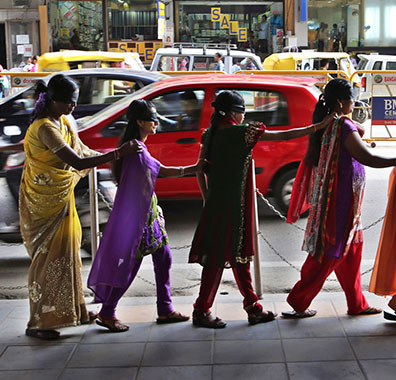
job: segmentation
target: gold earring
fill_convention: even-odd
[[[338,100],[338,104],[341,109],[343,106],[342,102]]]

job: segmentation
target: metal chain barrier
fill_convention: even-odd
[[[280,253],[276,249],[259,230],[259,234],[262,239],[277,256],[284,262],[292,268],[299,272],[300,272],[300,268],[297,267],[289,261]],[[286,222],[286,217],[269,202],[257,188],[256,193],[265,204],[279,217]],[[105,205],[108,210],[112,212],[112,206],[106,199],[102,193],[98,188],[97,192],[100,199]],[[0,290],[18,290],[27,289],[29,285],[25,285],[21,286],[0,286]],[[198,283],[192,285],[181,287],[172,288],[174,290],[185,290],[194,288],[200,285],[200,282],[196,282]],[[373,227],[379,223],[385,218],[383,216],[374,222],[362,229],[367,230]],[[171,250],[180,250],[187,249],[191,247],[191,245],[186,245],[180,246],[171,247]],[[9,246],[9,247],[22,245],[19,243],[12,243],[0,242],[0,246]],[[137,278],[150,285],[155,287],[156,284],[138,275]],[[292,224],[293,227],[301,231],[305,232],[305,229],[297,225]],[[371,272],[374,268],[371,268],[361,273],[362,276]],[[83,196],[83,198],[88,196],[89,192],[88,190]],[[0,297],[7,297],[7,295],[0,293]],[[327,281],[338,281],[335,279],[327,279]]]
[[[264,242],[265,242],[276,255],[291,267],[299,272],[302,271],[290,262],[278,252],[270,242],[265,238],[263,234],[259,230],[259,234]],[[268,199],[266,199],[260,191],[256,188],[256,193],[275,214],[279,216],[282,220],[286,221],[286,217],[271,204]],[[363,228],[363,231],[367,230],[384,220],[384,215],[374,222],[367,226]],[[373,271],[373,267],[361,273],[361,277],[362,276]],[[290,224],[294,227],[304,232],[306,230],[294,224]],[[335,279],[328,279],[325,281],[338,281]]]

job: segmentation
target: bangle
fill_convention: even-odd
[[[118,160],[122,157],[121,156],[119,149],[118,148],[113,151],[114,155],[114,160]]]
[[[184,175],[184,167],[180,166],[179,168],[180,172],[180,175],[178,176],[183,177]]]

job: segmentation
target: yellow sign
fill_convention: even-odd
[[[109,45],[108,51],[119,52],[135,52],[139,53],[140,58],[142,61],[147,63],[152,61],[153,58],[157,49],[162,47],[162,42],[156,41],[144,41],[128,42],[110,41],[108,45]]]
[[[220,21],[221,15],[221,8],[211,8],[211,21],[214,22]]]
[[[238,42],[246,42],[247,40],[247,28],[239,28],[238,33]]]
[[[230,35],[238,35],[238,21],[230,21],[230,25],[229,32]]]
[[[220,27],[222,29],[229,29],[230,25],[230,16],[226,14],[221,14]]]
[[[70,30],[67,28],[60,28],[60,37],[70,37]]]
[[[247,28],[239,28],[238,21],[230,21],[230,15],[221,13],[221,8],[215,7],[217,8],[211,8],[211,20],[214,24],[216,30],[219,26],[221,30],[222,29],[228,29],[230,35],[238,36],[238,42],[247,42]]]

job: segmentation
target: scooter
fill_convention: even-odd
[[[369,102],[365,100],[361,99],[362,100],[356,100],[354,104],[354,109],[352,113],[352,118],[353,120],[358,122],[358,123],[362,124],[368,119],[371,117],[370,108]]]

